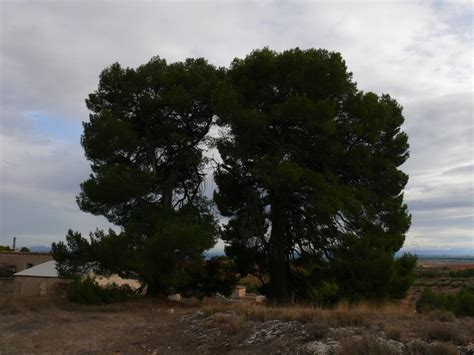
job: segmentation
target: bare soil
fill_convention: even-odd
[[[101,354],[185,354],[208,353],[212,354],[281,353],[315,353],[322,349],[328,350],[322,354],[336,354],[340,342],[346,339],[359,339],[369,337],[401,349],[418,340],[432,342],[423,331],[431,326],[441,327],[441,334],[447,326],[449,346],[456,347],[467,346],[474,341],[474,318],[457,319],[449,323],[444,323],[413,313],[406,309],[383,312],[367,309],[352,311],[347,310],[323,311],[300,307],[277,309],[263,306],[222,304],[190,306],[169,302],[142,299],[122,304],[105,306],[81,306],[70,304],[63,300],[46,301],[30,300],[0,304],[0,354],[41,354],[72,353]],[[394,333],[397,341],[390,340]]]

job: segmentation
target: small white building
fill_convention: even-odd
[[[45,296],[55,294],[58,288],[67,283],[67,280],[60,278],[56,269],[56,262],[52,260],[32,267],[14,274],[15,292],[18,297],[26,297]]]

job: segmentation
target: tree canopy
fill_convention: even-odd
[[[63,275],[83,273],[91,266],[103,273],[113,272],[142,280],[154,294],[182,290],[191,285],[208,294],[213,287],[228,290],[234,279],[230,275],[234,266],[222,261],[203,264],[203,252],[212,247],[219,236],[226,242],[226,252],[241,275],[252,273],[260,277],[264,291],[273,299],[284,302],[296,297],[324,303],[339,298],[401,298],[411,282],[416,258],[408,255],[396,260],[394,255],[401,247],[410,224],[410,216],[403,201],[403,190],[409,177],[399,169],[409,156],[407,135],[401,130],[404,119],[401,106],[391,96],[359,91],[340,54],[323,50],[292,49],[280,53],[264,48],[232,62],[228,69],[214,67],[201,58],[170,64],[158,57],[135,69],[122,67],[116,62],[101,73],[98,89],[85,100],[90,113],[81,141],[92,170],[90,178],[82,183],[77,202],[83,211],[103,216],[121,228],[120,232],[95,231],[88,239],[70,230],[66,242],[53,243],[53,253]],[[213,171],[217,188],[211,202],[203,194],[207,160],[203,152],[216,146],[222,159]],[[219,226],[212,209],[212,203],[229,222]],[[222,129],[218,139],[209,140],[209,130],[216,125]]]
[[[230,134],[220,138],[218,146],[223,162],[218,168],[215,175],[218,189],[214,197],[221,213],[230,219],[221,236],[228,244],[228,252],[237,258],[247,259],[245,265],[265,270],[270,274],[269,294],[276,299],[285,300],[299,289],[306,288],[311,279],[335,278],[342,289],[363,293],[368,284],[381,285],[376,296],[384,296],[395,275],[394,253],[401,248],[411,220],[402,193],[408,177],[397,168],[408,158],[407,135],[399,129],[403,122],[402,108],[390,96],[359,92],[340,54],[321,50],[290,50],[280,53],[265,49],[255,51],[243,59],[234,60],[228,72],[233,99],[227,110],[220,112],[221,124],[229,126]],[[373,287],[367,287],[366,292],[372,292]]]
[[[166,292],[174,284],[180,269],[197,258],[202,258],[203,251],[212,247],[215,241],[215,221],[209,209],[209,203],[203,195],[204,171],[206,160],[203,154],[203,146],[210,128],[215,119],[212,107],[218,89],[221,72],[203,59],[189,59],[183,62],[169,64],[163,59],[157,57],[136,69],[122,67],[116,62],[101,73],[98,89],[89,95],[86,104],[91,113],[88,122],[84,122],[84,131],[81,142],[92,169],[91,177],[81,184],[81,192],[77,199],[80,209],[96,215],[102,215],[122,229],[120,233],[98,231],[91,235],[91,242],[71,230],[68,235],[68,245],[61,243],[52,245],[56,258],[64,261],[65,266],[75,253],[81,261],[97,261],[103,271],[117,272],[142,279],[154,292]]]
[[[11,250],[9,246],[6,246],[0,245],[0,252],[5,251],[9,251]]]

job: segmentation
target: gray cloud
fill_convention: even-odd
[[[242,57],[253,49],[265,46],[281,50],[298,46],[324,48],[341,52],[361,89],[378,93],[389,93],[403,105],[406,119],[405,128],[410,137],[411,157],[403,168],[411,176],[405,195],[413,216],[413,225],[407,239],[407,246],[439,247],[452,245],[472,247],[474,209],[473,176],[474,134],[472,92],[472,6],[469,1],[452,3],[372,3],[350,2],[196,2],[26,1],[16,2],[7,0],[0,3],[1,56],[0,61],[1,128],[0,133],[0,243],[7,243],[13,235],[33,244],[43,244],[62,238],[69,226],[84,232],[109,226],[104,219],[80,212],[75,203],[80,183],[90,172],[79,143],[80,123],[89,117],[83,99],[96,87],[100,71],[115,60],[127,66],[138,66],[157,54],[171,61],[182,60],[188,57],[204,56],[216,65],[227,66],[234,57]],[[207,193],[213,188],[213,182],[208,181]]]

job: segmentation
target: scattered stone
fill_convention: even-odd
[[[459,346],[458,349],[461,355],[474,355],[474,343],[469,343],[468,345],[464,346]]]
[[[404,352],[405,345],[401,342],[400,342],[393,340],[388,340],[387,343],[394,352],[401,354]]]
[[[181,294],[177,293],[178,294],[174,294],[167,296],[168,300],[177,302],[181,302]]]
[[[331,347],[328,345],[322,342],[318,341],[314,341],[304,345],[304,351],[310,354],[319,355],[326,355],[330,353]]]
[[[283,335],[297,335],[294,333],[301,333],[301,323],[297,321],[286,322],[278,320],[273,320],[262,323],[261,322],[258,326],[254,326],[254,332],[246,341],[241,344],[242,346],[247,345],[251,345],[259,343],[263,343],[274,339]]]
[[[172,308],[170,309],[168,309],[167,312],[168,314],[172,314],[176,311]]]
[[[380,337],[376,339],[376,342],[382,345],[390,347],[393,352],[397,354],[402,354],[404,351],[405,346],[403,343],[395,341],[396,340],[387,340],[381,337]]]

